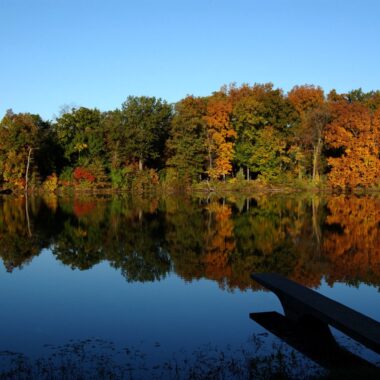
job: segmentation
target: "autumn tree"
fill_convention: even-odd
[[[332,106],[333,121],[327,127],[325,133],[325,138],[328,145],[333,151],[328,160],[331,170],[328,175],[330,184],[335,187],[346,188],[354,188],[358,186],[367,187],[378,182],[380,175],[380,170],[378,134],[378,112],[373,116],[368,108],[364,105],[360,103],[349,103],[344,101],[335,103]]]
[[[6,182],[11,186],[15,186],[19,188],[24,188],[29,177],[34,176],[34,178],[39,176],[39,172],[37,164],[35,161],[35,151],[43,146],[44,131],[50,126],[40,118],[40,116],[27,113],[22,113],[16,114],[9,110],[0,123],[0,163],[2,176],[2,180]],[[49,156],[45,159],[49,162]]]
[[[380,91],[374,91],[364,92],[360,87],[359,89],[355,89],[345,94],[342,94],[342,96],[347,102],[352,103],[356,102],[360,103],[364,105],[373,111],[380,106]]]
[[[378,174],[377,180],[374,181],[374,184],[380,185],[380,104],[379,106],[372,115],[372,126],[371,130],[372,134],[373,148],[372,150],[375,156],[377,155],[378,161],[377,160],[377,165],[375,171],[377,170],[377,176]]]
[[[288,94],[288,98],[302,118],[307,114],[307,112],[324,104],[324,94],[322,88],[311,85],[304,85],[302,86],[295,86]]]
[[[225,93],[220,92],[215,94],[208,100],[207,109],[207,113],[204,119],[206,122],[206,143],[208,158],[208,174],[211,179],[223,178],[232,171],[232,162],[234,147],[234,140],[236,137],[236,132],[233,128],[231,120],[232,105]]]

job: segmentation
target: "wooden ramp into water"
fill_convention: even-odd
[[[340,303],[330,299],[318,293],[295,282],[276,274],[266,273],[250,275],[254,280],[277,295],[280,300],[287,318],[302,325],[308,325],[312,329],[326,333],[321,336],[328,336],[330,332],[328,325],[334,327],[363,345],[380,354],[380,323]],[[255,319],[255,316],[261,313],[252,313],[250,318]]]

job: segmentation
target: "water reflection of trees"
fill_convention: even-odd
[[[172,270],[187,281],[202,278],[207,278],[218,282],[221,287],[246,289],[253,286],[249,275],[254,272],[277,272],[310,286],[318,286],[324,275],[330,283],[342,281],[354,284],[364,282],[380,285],[380,199],[369,196],[334,196],[323,198],[316,196],[274,196],[262,195],[248,200],[230,198],[209,200],[199,198],[150,200],[110,197],[33,198],[29,200],[27,214],[25,199],[4,198],[0,203],[0,255],[6,267],[10,271],[27,263],[44,248],[50,246],[57,259],[74,269],[87,270],[102,261],[107,261],[129,281],[152,281],[162,279]]]
[[[330,214],[326,217],[326,232],[324,242],[324,248],[330,264],[330,270],[327,277],[329,282],[342,281],[349,282],[355,284],[362,281],[379,284],[380,276],[380,198],[357,197],[340,196],[329,199],[327,206]]]
[[[50,208],[40,199],[36,199],[28,200],[23,197],[16,199],[0,199],[0,256],[8,272],[12,272],[14,268],[21,267],[31,261],[33,257],[39,254],[43,248],[48,247],[51,243],[52,233],[54,236],[54,225],[50,222],[54,219],[54,211]],[[31,212],[33,216],[33,221],[28,218]]]
[[[82,270],[90,268],[101,261],[106,260],[114,267],[121,270],[124,277],[129,281],[151,281],[161,279],[170,269],[170,259],[167,253],[162,249],[162,242],[164,238],[162,218],[161,213],[157,211],[157,204],[156,200],[149,201],[136,204],[124,199],[117,198],[113,199],[86,198],[82,199],[75,198],[71,200],[64,200],[64,207],[68,210],[73,210],[71,216],[65,223],[63,231],[58,236],[53,251],[57,258],[65,264]]]

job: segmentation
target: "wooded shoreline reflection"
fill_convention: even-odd
[[[249,199],[238,198],[208,199],[196,198],[134,199],[119,197],[85,197],[61,198],[51,195],[45,198],[30,198],[27,204],[25,198],[1,198],[0,203],[0,256],[9,273],[26,265],[45,248],[49,248],[58,260],[74,269],[87,270],[105,259],[129,281],[153,281],[161,279],[173,271],[187,281],[203,278],[214,280],[223,288],[230,290],[237,288],[242,290],[258,286],[249,278],[252,272],[277,272],[308,286],[318,286],[323,276],[329,284],[340,281],[356,285],[361,282],[380,286],[380,198],[372,196],[345,195],[320,197],[316,195],[288,196],[262,195]]]

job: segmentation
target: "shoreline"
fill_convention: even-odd
[[[52,191],[45,191],[42,186],[37,188],[30,188],[27,193],[21,189],[13,190],[8,188],[0,189],[0,195],[14,196],[31,195],[46,195],[53,194],[58,196],[62,195],[85,194],[93,195],[102,194],[113,195],[124,194],[142,196],[159,196],[188,195],[218,195],[231,194],[248,196],[258,194],[302,194],[309,193],[319,195],[359,195],[380,194],[380,188],[354,189],[337,189],[327,186],[304,186],[290,185],[284,186],[273,184],[263,184],[252,181],[248,181],[231,183],[227,182],[207,182],[205,181],[187,186],[182,186],[178,185],[172,186],[165,186],[165,183],[156,185],[148,190],[138,191],[134,191],[130,189],[120,189],[109,187],[104,187],[100,188],[94,187],[73,186],[59,187]]]

